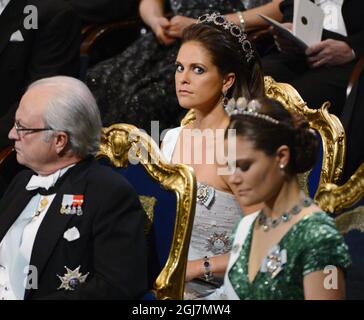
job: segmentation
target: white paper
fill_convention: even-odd
[[[309,46],[317,43],[321,41],[323,28],[324,17],[324,13],[322,9],[314,3],[309,0],[294,0],[294,6],[293,29],[293,34],[300,39]]]
[[[308,46],[307,44],[298,37],[293,34],[293,32],[292,32],[280,23],[273,19],[261,14],[257,14],[272,26],[273,26],[275,30],[281,34],[281,36],[282,36],[292,41],[300,48],[301,48],[303,52]]]

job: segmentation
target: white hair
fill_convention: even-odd
[[[68,134],[69,146],[72,152],[83,158],[89,155],[95,155],[99,148],[102,124],[98,107],[94,97],[86,85],[79,80],[71,77],[63,76],[54,76],[56,77],[45,78],[37,81],[31,84],[28,89],[31,89],[38,86],[50,86],[55,88],[55,92],[51,97],[48,102],[45,110],[43,116],[44,125],[56,131],[63,131]]]

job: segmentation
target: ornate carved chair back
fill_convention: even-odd
[[[328,109],[330,105],[329,102],[325,102],[319,109],[310,109],[303,100],[295,89],[290,85],[286,83],[280,83],[276,82],[270,77],[265,77],[265,92],[268,97],[273,98],[281,102],[286,109],[300,114],[309,121],[310,127],[316,131],[320,138],[320,143],[321,147],[319,159],[314,168],[309,172],[304,173],[300,178],[303,187],[310,196],[314,198],[319,186],[325,183],[331,182],[335,183],[339,181],[343,170],[346,149],[344,128],[338,118],[334,115],[329,113]]]
[[[134,187],[139,195],[143,207],[147,214],[146,232],[148,248],[148,275],[151,291],[157,299],[183,299],[184,280],[187,256],[193,221],[196,195],[196,182],[194,174],[190,167],[183,165],[170,165],[164,161],[158,147],[150,136],[140,131],[134,126],[126,124],[116,124],[103,129],[100,150],[97,156],[101,162],[110,164],[121,174],[125,176]]]

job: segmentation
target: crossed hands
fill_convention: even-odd
[[[183,30],[190,25],[196,22],[196,19],[178,15],[173,17],[169,20],[168,18],[164,17],[157,17],[151,27],[158,40],[161,44],[168,45],[172,44],[177,38],[181,38]]]
[[[307,61],[310,67],[313,68],[328,66],[333,66],[348,63],[355,59],[352,49],[345,41],[331,39],[327,39],[322,41],[307,48],[304,53],[307,57]],[[271,30],[277,47],[279,51],[286,53],[290,53],[295,54],[302,53],[298,47],[291,41],[283,37],[272,28]],[[292,30],[292,23],[284,23],[283,25],[290,30]]]

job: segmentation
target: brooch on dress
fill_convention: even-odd
[[[215,195],[215,189],[207,184],[199,183],[197,189],[197,202],[203,205],[207,208],[209,207],[213,200]]]
[[[279,272],[283,269],[283,265],[287,262],[287,250],[285,249],[280,250],[280,247],[277,245],[270,249],[267,256],[264,259],[262,263],[260,271],[268,273],[269,275],[272,279],[277,276]]]
[[[81,266],[79,266],[74,270],[69,269],[65,265],[66,271],[67,271],[63,277],[57,275],[60,280],[61,280],[61,284],[58,288],[58,290],[62,289],[74,291],[79,285],[80,284],[85,282],[88,275],[89,275],[89,271],[87,274],[83,275],[79,271],[79,270]]]
[[[227,232],[225,231],[221,233],[215,232],[207,239],[208,244],[207,245],[207,249],[216,255],[221,254],[227,253],[231,248],[231,241],[229,237],[227,236]]]

